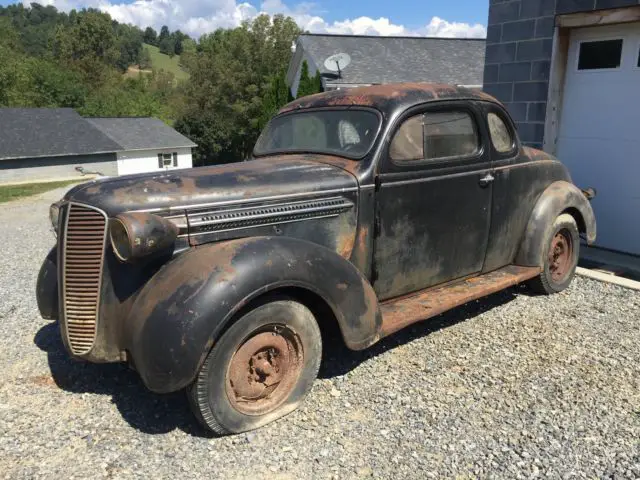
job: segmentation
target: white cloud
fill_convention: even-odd
[[[424,32],[425,36],[447,37],[486,38],[486,28],[480,24],[471,25],[467,23],[453,22],[449,22],[436,16],[431,19],[429,24],[425,27]]]
[[[118,0],[41,0],[41,3],[52,4],[62,10],[69,10],[73,8],[94,7],[109,13],[113,18],[121,22],[134,24],[142,27],[151,26],[157,29],[166,23],[172,30],[179,29],[194,36],[210,32],[220,27],[225,28],[237,26],[243,21],[253,18],[261,12],[272,14],[281,13],[293,17],[302,29],[317,33],[324,33],[390,36],[389,35],[455,37],[471,37],[480,38],[486,36],[486,28],[480,24],[471,24],[445,20],[436,16],[422,27],[412,29],[400,24],[394,24],[386,17],[374,18],[364,16],[332,22],[328,22],[322,17],[315,4],[302,1],[290,7],[281,0],[263,0],[259,9],[248,3],[235,0],[135,0],[131,3],[118,3]],[[31,0],[22,0],[27,6]]]

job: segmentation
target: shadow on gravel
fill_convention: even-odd
[[[200,426],[191,413],[184,391],[166,395],[155,394],[146,389],[136,372],[132,371],[125,364],[94,364],[72,360],[64,348],[57,324],[51,323],[42,327],[35,335],[34,342],[39,348],[47,353],[52,377],[58,387],[68,392],[109,395],[123,417],[132,427],[149,434],[161,434],[170,432],[178,428],[191,435],[210,438],[210,434]]]
[[[47,354],[52,378],[58,387],[68,392],[109,395],[123,417],[133,428],[149,434],[167,433],[177,428],[194,436],[211,438],[215,436],[201,427],[191,413],[186,396],[183,392],[159,396],[147,390],[136,373],[123,364],[94,364],[72,360],[64,349],[57,324],[51,323],[42,327],[35,336],[34,343]],[[319,374],[320,378],[330,378],[343,375],[367,360],[375,357],[390,349],[475,317],[493,308],[507,303],[516,298],[516,294],[529,294],[523,287],[515,287],[452,310],[434,318],[407,328],[381,341],[369,349],[358,352],[347,349],[339,336],[339,332],[330,333],[334,338],[325,339],[322,366]]]
[[[406,328],[380,341],[368,349],[361,351],[351,351],[344,344],[338,331],[334,331],[330,334],[334,337],[323,343],[323,360],[319,374],[319,378],[332,378],[336,376],[341,376],[352,370],[362,363],[398,346],[406,344],[416,339],[421,338],[443,329],[471,319],[487,311],[499,306],[504,305],[515,299],[519,294],[531,295],[530,291],[524,286],[517,286],[491,295],[480,300],[474,301],[446,312],[440,315]]]

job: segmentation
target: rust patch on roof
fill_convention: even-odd
[[[376,108],[382,110],[387,109],[390,103],[400,103],[404,101],[408,103],[418,103],[446,99],[476,99],[497,102],[497,100],[484,92],[467,88],[444,84],[422,83],[392,83],[357,88],[331,91],[300,98],[282,108],[279,113],[291,112],[298,109],[328,107],[333,106],[363,106]]]

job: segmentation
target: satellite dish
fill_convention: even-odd
[[[338,53],[328,57],[325,61],[324,65],[327,70],[339,73],[351,63],[351,57],[346,53]]]

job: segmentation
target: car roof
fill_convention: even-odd
[[[338,106],[358,106],[375,108],[387,115],[392,115],[395,110],[408,108],[422,103],[443,100],[480,100],[499,103],[496,99],[480,90],[445,84],[423,83],[392,83],[381,85],[376,85],[346,89],[334,90],[300,98],[286,105],[280,110],[280,114],[302,109]]]

